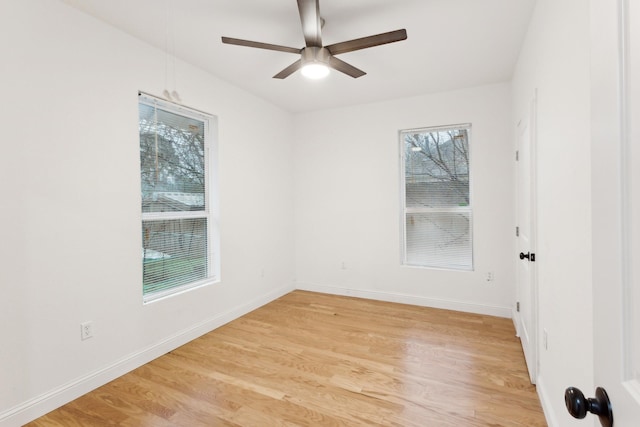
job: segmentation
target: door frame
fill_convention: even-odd
[[[527,109],[523,114],[523,118],[518,121],[516,128],[517,137],[516,148],[518,153],[520,148],[520,137],[521,131],[520,126],[526,119],[529,124],[529,175],[528,179],[530,192],[529,209],[530,234],[529,251],[538,257],[537,250],[538,231],[537,222],[537,88],[535,88]],[[537,265],[538,260],[529,263],[530,279],[531,328],[529,338],[531,360],[526,362],[531,383],[536,385],[539,369],[539,350],[540,334],[538,320],[539,316],[538,307],[539,302],[537,274]],[[515,258],[516,268],[516,302],[514,309],[514,318],[516,326],[516,336],[521,338],[522,330],[522,317],[517,307],[522,298],[517,273],[518,265],[522,260]],[[516,164],[516,226],[520,227],[518,215],[519,209],[519,166]],[[516,232],[516,250],[519,236]],[[546,344],[546,337],[543,337],[542,342]]]
[[[637,333],[638,324],[632,319],[634,288],[632,273],[639,271],[633,262],[634,250],[628,231],[632,229],[632,198],[637,196],[631,190],[632,178],[631,157],[632,138],[637,135],[637,127],[631,127],[630,88],[633,80],[637,91],[640,79],[630,72],[631,50],[630,1],[591,0],[591,46],[592,56],[591,73],[591,89],[592,223],[593,246],[592,253],[593,301],[594,383],[606,389],[612,404],[615,426],[636,425],[640,408],[640,382],[634,372],[640,365],[633,357],[635,349],[629,345],[633,340],[633,332]],[[636,104],[633,111],[638,112]]]

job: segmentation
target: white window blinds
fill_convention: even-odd
[[[472,231],[472,211],[470,195],[470,182],[469,141],[470,125],[454,126],[401,131],[401,163],[403,186],[402,208],[403,214],[403,263],[407,265],[464,270],[473,270]]]
[[[207,283],[214,276],[211,263],[209,213],[209,173],[208,150],[210,134],[209,129],[209,117],[152,97],[139,95],[139,119],[141,186],[143,290],[144,300],[149,301]]]

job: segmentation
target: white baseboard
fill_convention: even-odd
[[[540,400],[541,404],[547,423],[549,427],[559,427],[560,425],[558,421],[550,399],[548,391],[545,385],[545,382],[543,377],[539,375],[536,382],[536,390]]]
[[[290,292],[295,289],[293,285],[287,285],[247,302],[176,333],[148,347],[120,359],[111,364],[82,377],[72,381],[5,411],[0,414],[0,427],[14,427],[21,426],[131,371],[180,346],[185,344]]]
[[[512,318],[512,309],[509,307],[495,306],[445,299],[431,298],[404,294],[370,290],[365,290],[342,287],[312,284],[313,283],[299,282],[295,285],[297,289],[344,296],[351,296],[368,299],[392,302],[459,311],[508,318]]]
[[[516,337],[520,338],[520,331],[519,326],[520,318],[519,313],[515,310],[512,309],[511,317],[514,325],[514,328],[516,332]]]

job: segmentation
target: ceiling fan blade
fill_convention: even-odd
[[[407,34],[405,29],[398,30],[389,32],[338,43],[327,46],[326,47],[332,55],[336,55],[349,52],[385,44],[401,41],[407,39]]]
[[[356,78],[360,77],[366,74],[365,72],[335,57],[331,56],[329,59],[329,66],[334,69],[350,76]]]
[[[294,73],[296,71],[301,68],[302,64],[302,60],[300,58],[299,60],[290,65],[284,69],[274,76],[272,78],[283,79]]]
[[[304,38],[305,40],[306,47],[322,47],[321,32],[321,22],[319,8],[319,0],[297,0]]]
[[[222,43],[229,44],[250,47],[285,52],[297,54],[300,54],[301,49],[293,48],[284,46],[265,43],[245,40],[227,37],[222,36]]]

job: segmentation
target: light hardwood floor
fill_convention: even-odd
[[[522,426],[547,426],[534,387],[529,382],[522,351],[509,319],[300,291],[295,291],[197,339],[32,422],[27,426],[95,426],[112,425],[135,426],[344,426],[367,425],[398,426]]]

